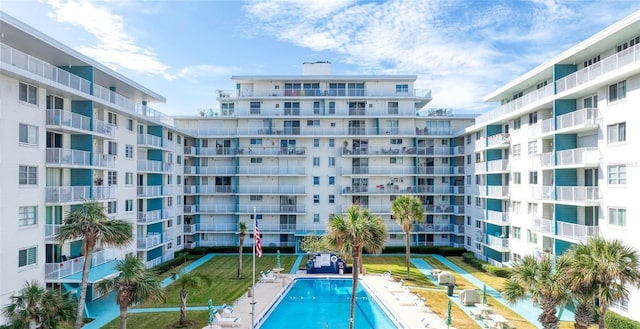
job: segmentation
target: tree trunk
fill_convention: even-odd
[[[588,329],[589,324],[591,323],[593,318],[592,305],[588,304],[583,304],[581,303],[576,306],[575,313],[575,320],[574,329]]]
[[[607,303],[600,299],[600,309],[599,320],[598,325],[599,329],[605,329],[605,318],[608,306]]]
[[[121,304],[120,309],[120,329],[126,329],[127,325],[127,306],[122,306]]]
[[[357,252],[352,252],[352,256],[354,264],[353,263],[352,280],[352,293],[350,303],[349,329],[354,329],[355,304],[356,302],[356,293],[358,284],[359,270],[359,256]]]
[[[96,243],[95,238],[89,236],[85,236],[82,248],[84,254],[85,260],[81,282],[80,294],[78,298],[78,304],[77,311],[76,320],[74,328],[79,329],[84,325],[84,311],[88,281],[89,272],[91,267],[91,255]]]
[[[237,272],[237,278],[241,278],[242,274],[243,260],[243,247],[244,239],[245,238],[241,237],[239,243],[240,244],[239,251],[238,269]]]
[[[538,319],[542,325],[544,329],[559,329],[559,321],[556,315],[556,311],[557,312],[555,303],[552,302],[542,301],[541,306],[542,312]]]
[[[181,304],[180,309],[180,317],[179,321],[180,325],[184,325],[186,321],[186,314],[187,296],[188,292],[184,289],[182,289],[180,293]]]
[[[405,252],[406,256],[406,279],[409,280],[410,278],[410,238],[409,231],[407,231],[405,232],[406,238],[406,248]]]

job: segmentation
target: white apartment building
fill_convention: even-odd
[[[153,102],[164,102],[164,98],[5,14],[0,12],[0,256],[2,263],[0,274],[0,306],[6,305],[10,296],[23,287],[26,281],[33,280],[66,289],[75,289],[79,284],[85,259],[81,252],[81,240],[57,243],[55,236],[66,214],[88,198],[103,202],[110,217],[127,220],[135,226],[135,242],[126,248],[117,250],[100,246],[92,256],[91,282],[114,274],[114,261],[127,253],[137,253],[151,267],[172,258],[175,251],[182,248],[182,196],[181,175],[184,170],[181,163],[183,137],[163,121],[163,115],[147,105]],[[92,284],[88,291],[88,301],[99,297]]]
[[[415,227],[412,237],[414,245],[464,246],[464,150],[462,137],[454,138],[454,134],[472,124],[474,116],[454,115],[449,109],[434,109],[421,111],[431,99],[430,91],[413,89],[416,76],[353,76],[331,75],[331,64],[326,62],[304,63],[302,76],[234,76],[235,91],[218,90],[219,110],[203,111],[201,117],[174,117],[175,128],[190,136],[185,141],[184,207],[186,247],[237,245],[237,226],[239,221],[245,221],[252,232],[254,211],[260,222],[263,246],[297,246],[303,236],[324,234],[330,213],[344,213],[351,204],[359,204],[385,219],[390,237],[387,245],[404,245],[403,229],[391,218],[390,204],[398,195],[411,194],[419,196],[425,206],[426,222]]]
[[[640,139],[637,129],[640,125],[640,12],[636,12],[514,80],[487,96],[484,101],[501,103],[498,108],[476,118],[475,125],[466,129],[464,139],[466,184],[468,193],[465,214],[468,227],[465,247],[475,252],[478,257],[500,266],[527,254],[563,254],[570,246],[584,241],[591,236],[621,239],[640,250],[640,242],[633,237],[640,232],[640,222],[633,220],[640,215],[640,207],[633,205],[639,190],[640,171],[638,165],[640,158],[636,146]],[[614,310],[632,319],[639,320],[640,294],[636,288],[630,299],[616,303]]]

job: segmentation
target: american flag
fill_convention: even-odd
[[[255,245],[256,250],[256,254],[258,258],[261,258],[262,256],[262,248],[261,244],[260,231],[258,227],[258,221],[256,217],[255,219],[255,227],[254,236],[256,247]]]

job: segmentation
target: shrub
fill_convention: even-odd
[[[498,267],[486,264],[482,264],[484,265],[482,266],[485,271],[490,273],[498,277],[505,278],[509,278],[511,275],[511,270],[508,268]]]
[[[440,247],[439,250],[439,254],[446,257],[449,256],[459,256],[463,255],[466,251],[467,250],[463,248],[453,247]]]
[[[611,329],[636,329],[640,328],[640,322],[635,321],[610,311],[606,313],[605,325],[606,323],[606,328]]]

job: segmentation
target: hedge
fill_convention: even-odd
[[[461,256],[466,250],[463,248],[449,247],[427,246],[411,246],[409,251],[413,254],[438,254],[444,256]],[[404,254],[407,249],[403,246],[388,246],[383,249],[382,254]]]
[[[490,273],[498,277],[507,278],[511,277],[511,269],[507,268],[493,266],[476,258],[473,253],[469,252],[464,252],[462,256],[464,262],[481,271]]]
[[[608,311],[605,318],[605,325],[607,329],[636,329],[640,328],[640,322],[635,321],[620,315],[614,312]]]

